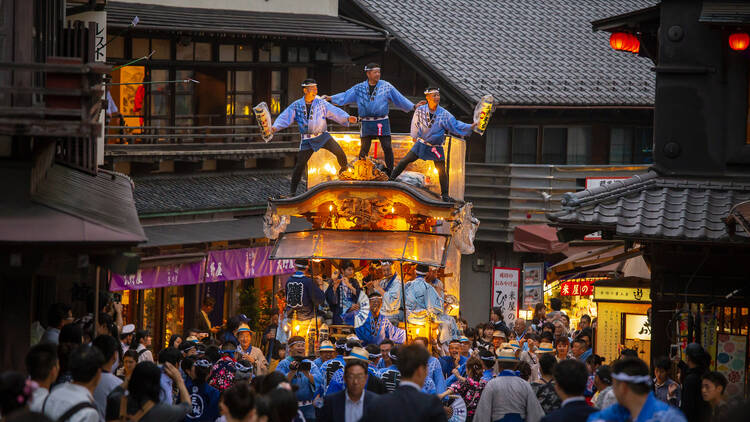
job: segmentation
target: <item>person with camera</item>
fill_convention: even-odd
[[[277,365],[276,370],[285,375],[290,384],[297,386],[296,395],[298,402],[298,406],[307,421],[315,421],[315,408],[313,403],[316,393],[324,384],[324,379],[318,367],[311,360],[304,358],[305,350],[305,339],[300,336],[293,336],[289,338],[287,349],[289,356]]]

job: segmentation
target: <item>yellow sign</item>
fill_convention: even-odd
[[[651,341],[651,326],[649,321],[647,315],[629,314],[625,314],[625,339],[635,339],[645,341]]]
[[[623,301],[641,303],[650,303],[650,288],[634,288],[612,287],[601,287],[595,285],[594,292],[594,301]]]

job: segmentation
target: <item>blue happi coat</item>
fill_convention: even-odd
[[[401,311],[402,300],[401,281],[397,274],[394,274],[393,276],[387,279],[380,280],[378,283],[383,290],[382,301],[381,314],[386,316],[390,320],[398,319],[399,314]]]
[[[364,345],[374,344],[379,345],[383,340],[388,339],[392,340],[395,344],[403,344],[406,338],[406,334],[405,330],[393,326],[389,320],[381,312],[376,319],[370,311],[367,318],[363,324],[354,330],[358,338],[361,339]]]
[[[467,137],[471,132],[471,125],[459,121],[448,111],[438,105],[431,119],[429,105],[425,104],[417,108],[412,119],[410,135],[416,141],[411,150],[422,160],[445,161],[445,154],[442,146],[446,132]],[[420,139],[427,143],[418,142]]]
[[[637,419],[632,422],[686,422],[686,419],[680,410],[665,403],[657,399],[653,393],[650,393],[640,412]],[[588,422],[627,422],[631,421],[631,416],[629,410],[620,404],[616,403],[598,412],[593,413],[588,417]]]
[[[382,80],[378,81],[371,96],[369,89],[369,82],[366,80],[355,85],[346,91],[332,96],[331,101],[340,106],[356,104],[358,108],[358,113],[360,117],[370,118],[383,117],[383,119],[367,121],[362,121],[361,132],[361,136],[391,135],[388,117],[389,107],[389,103],[405,112],[409,112],[414,108],[414,104],[405,97],[394,87],[389,82]],[[378,124],[380,124],[380,130],[378,130]]]
[[[392,392],[400,383],[401,374],[395,363],[389,367],[378,370],[378,376],[385,386],[388,393]],[[427,377],[424,382],[421,391],[428,394],[437,394],[437,389],[435,383],[431,378]]]
[[[325,396],[341,391],[345,388],[344,373],[344,367],[336,371],[331,378],[325,391]],[[377,370],[371,366],[368,365],[368,384],[369,382],[369,377],[377,377]]]
[[[286,302],[285,315],[291,318],[293,311],[297,311],[297,320],[308,320],[314,318],[315,314],[315,306],[319,305],[325,300],[324,293],[311,278],[307,277],[303,272],[297,271],[287,280],[285,289],[286,291]]]
[[[289,127],[292,123],[296,122],[302,138],[300,146],[300,150],[305,150],[312,149],[316,151],[320,149],[331,136],[319,136],[327,133],[327,119],[330,119],[344,126],[349,126],[348,117],[348,113],[320,98],[316,97],[311,104],[310,113],[308,117],[304,98],[296,100],[279,115],[273,125],[278,131]]]
[[[309,379],[304,374],[302,371],[298,371],[295,375],[290,384],[298,386],[297,392],[295,392],[299,407],[306,419],[315,417],[315,409],[312,402],[316,395],[322,388],[324,379],[318,367],[311,360],[305,359],[303,360],[311,363],[310,373],[313,377],[314,383],[310,383]],[[294,359],[291,356],[279,362],[275,370],[280,372],[286,376],[290,371],[289,366]]]
[[[338,370],[344,368],[346,364],[344,360],[342,355],[338,355],[336,358],[329,360],[325,362],[320,366],[321,372],[324,378],[324,387],[323,391],[325,391],[333,376]]]
[[[423,276],[419,276],[405,285],[404,290],[406,307],[408,312],[415,312],[425,310],[433,314],[438,314],[443,312],[443,301],[438,294],[432,285],[425,280]]]

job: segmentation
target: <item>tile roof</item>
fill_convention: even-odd
[[[652,105],[654,100],[655,76],[650,69],[652,63],[646,58],[612,50],[608,43],[609,33],[591,31],[591,21],[654,5],[657,0],[631,0],[623,1],[601,0],[490,0],[351,0],[441,75],[472,101],[477,101],[483,94],[492,94],[498,103],[508,105]]]
[[[258,207],[264,210],[269,198],[289,193],[290,173],[281,171],[261,172],[257,171],[227,172],[203,174],[185,174],[153,175],[134,178],[136,207],[141,217],[150,214],[183,212],[237,208]]]
[[[169,30],[193,33],[224,33],[242,35],[275,36],[297,38],[335,39],[385,40],[383,33],[367,27],[350,22],[336,16],[230,10],[207,8],[176,7],[159,5],[109,1],[106,6],[108,26],[112,28],[127,28],[134,16],[138,15],[139,19],[138,30]]]
[[[564,194],[562,201],[562,210],[547,214],[548,219],[560,226],[567,227],[599,228],[613,230],[620,237],[648,239],[707,241],[750,241],[748,234],[738,228],[736,235],[730,238],[724,221],[733,206],[741,202],[750,200],[750,181],[725,178],[692,178],[661,176],[654,171],[622,181],[617,181],[605,186],[600,186],[579,192]]]

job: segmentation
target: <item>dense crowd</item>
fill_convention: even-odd
[[[654,360],[653,374],[634,350],[624,350],[619,359],[608,364],[591,350],[597,322],[584,315],[575,329],[570,330],[568,317],[560,310],[560,301],[552,300],[550,312],[540,303],[529,323],[519,318],[507,327],[500,309],[493,309],[490,321],[472,328],[457,318],[460,335],[447,341],[447,347],[425,337],[410,338],[408,342],[385,339],[377,344],[361,340],[354,332],[343,338],[320,341],[315,356],[307,356],[305,338],[291,335],[284,344],[276,340],[277,320],[266,330],[261,348],[251,345],[251,331],[243,314],[234,318],[223,327],[196,328],[170,338],[167,346],[154,355],[149,332],[130,324],[122,325],[121,308],[110,302],[95,325],[90,317],[75,322],[68,306],[56,304],[49,310],[47,330],[26,356],[26,371],[9,371],[0,375],[0,410],[3,420],[96,422],[103,421],[273,421],[473,421],[688,421],[693,422],[735,420],[733,412],[746,412],[748,408],[729,404],[723,394],[728,381],[721,373],[708,371],[710,357],[697,343],[686,348],[687,362],[676,362],[663,357]]]

